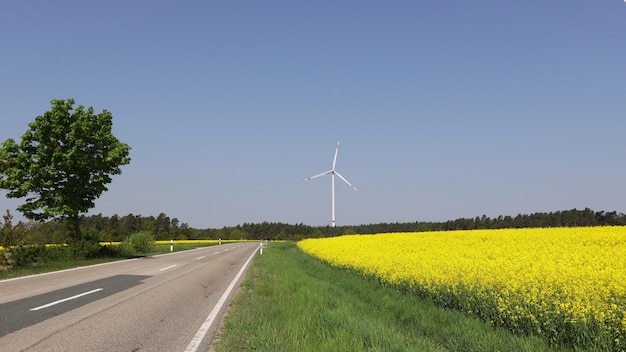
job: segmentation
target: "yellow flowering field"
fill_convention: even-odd
[[[331,238],[302,240],[297,244],[302,250],[331,264],[377,278],[383,283],[393,285],[424,298],[430,299],[443,306],[460,310],[498,326],[504,326],[517,333],[540,335],[551,343],[577,348],[614,351],[626,351],[626,227],[511,229],[403,233],[368,235],[350,235]]]

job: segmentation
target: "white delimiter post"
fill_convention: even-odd
[[[170,241],[170,252],[173,252],[173,246],[174,242],[172,238]]]
[[[259,254],[262,255],[263,253],[263,243],[261,240],[259,250]]]

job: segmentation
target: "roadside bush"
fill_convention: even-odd
[[[93,229],[88,229],[83,235],[81,240],[70,243],[69,248],[70,248],[72,257],[76,259],[90,259],[106,257],[119,257],[120,255],[119,250],[110,246],[104,246],[100,244],[101,240],[101,237],[99,232]]]
[[[13,225],[12,222],[13,217],[7,209],[6,213],[3,217],[3,224],[0,228],[0,245],[6,248],[11,246],[15,246],[24,243],[28,228],[25,224],[20,221],[17,225]]]
[[[24,267],[41,261],[46,249],[45,245],[41,244],[42,245],[20,245],[12,246],[6,249],[6,252],[2,259],[3,263],[8,266],[17,267]]]
[[[41,256],[41,262],[56,262],[67,261],[72,259],[72,255],[71,251],[69,247],[64,245],[47,245],[45,249]]]
[[[101,257],[106,258],[117,258],[128,257],[126,256],[123,250],[123,245],[121,244],[108,244],[106,245],[102,245],[101,244],[99,254],[100,252]]]
[[[73,258],[78,259],[91,259],[96,258],[100,256],[100,251],[101,247],[99,243],[91,241],[92,240],[82,239],[83,240],[73,242],[69,245],[70,251]]]
[[[153,234],[149,231],[142,231],[129,235],[131,236],[126,237],[122,243],[122,252],[127,256],[131,256],[144,255],[150,252],[154,247],[155,243],[155,239]]]

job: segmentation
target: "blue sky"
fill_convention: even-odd
[[[336,141],[342,140],[336,169],[358,188],[357,192],[338,182],[336,191],[337,225],[416,221],[442,221],[463,217],[512,215],[580,208],[626,212],[626,142],[626,2],[617,0],[433,1],[5,1],[0,4],[0,140],[19,139],[33,119],[50,108],[50,99],[74,98],[78,104],[112,112],[115,136],[132,147],[130,164],[123,167],[90,213],[157,215],[162,212],[196,228],[215,228],[262,221],[326,225],[330,223],[330,176],[303,182],[304,178],[330,169]],[[14,211],[20,201],[6,198],[1,190],[0,209]]]

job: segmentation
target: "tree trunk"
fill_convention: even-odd
[[[70,218],[68,219],[70,223],[70,227],[71,227],[74,233],[74,239],[75,241],[79,241],[82,239],[82,235],[80,227],[79,214],[75,213],[76,214],[72,214]]]
[[[82,238],[82,234],[80,229],[80,225],[78,219],[75,219],[74,223],[75,239],[76,241],[80,241]]]

